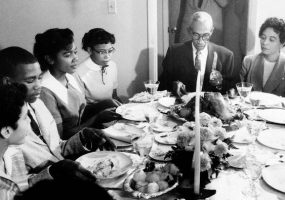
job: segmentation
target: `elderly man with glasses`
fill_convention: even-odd
[[[159,89],[162,90],[166,89],[171,91],[173,89],[176,94],[180,95],[186,92],[193,92],[196,90],[197,70],[201,70],[201,81],[202,91],[216,91],[224,93],[235,85],[232,80],[234,65],[234,57],[232,52],[224,47],[214,44],[209,41],[214,30],[212,18],[207,12],[195,12],[190,19],[190,24],[188,31],[192,38],[193,39],[184,43],[175,44],[168,49],[167,54],[163,61],[163,71],[159,79],[160,81],[160,85]]]

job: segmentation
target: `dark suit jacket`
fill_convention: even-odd
[[[176,44],[168,48],[167,54],[162,63],[163,67],[163,71],[159,79],[160,83],[159,89],[164,90],[166,89],[171,91],[173,82],[178,80],[185,84],[186,88],[188,92],[192,92],[196,91],[196,87],[197,71],[194,66],[194,60],[192,50],[192,41],[188,41],[180,44]],[[206,64],[205,74],[204,79],[202,91],[215,91],[214,87],[209,84],[209,78],[212,68],[214,53],[216,50],[218,57],[216,70],[220,71],[223,77],[222,92],[223,93],[234,86],[233,77],[234,61],[234,57],[232,52],[224,47],[217,45],[213,43],[209,42],[208,45],[208,54]]]
[[[262,91],[264,92],[276,94],[276,95],[285,97],[285,54],[281,52],[279,58],[274,67],[267,81],[263,87],[264,58],[262,54],[254,55],[250,55],[245,57],[243,63],[242,68],[240,72],[240,77],[242,81],[245,81],[253,83],[253,90]]]

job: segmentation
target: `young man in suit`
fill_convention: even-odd
[[[197,71],[196,67],[199,59],[199,70],[201,70],[201,79],[202,91],[218,91],[224,93],[235,85],[232,81],[234,62],[234,57],[232,52],[224,47],[214,44],[209,41],[214,30],[212,18],[207,12],[197,12],[192,15],[188,30],[192,37],[192,40],[169,47],[167,54],[162,63],[163,71],[159,79],[160,83],[159,89],[162,90],[166,89],[168,90],[172,90],[174,85],[179,95],[181,88],[189,92],[194,92],[196,89]],[[221,85],[210,82],[210,76],[211,72],[216,70],[222,77]]]
[[[20,147],[24,157],[25,164],[29,174],[37,174],[46,171],[45,176],[40,179],[63,179],[85,179],[96,180],[96,177],[90,172],[86,170],[78,163],[67,159],[68,158],[74,159],[81,155],[104,147],[106,150],[114,150],[114,145],[101,131],[96,129],[86,128],[80,131],[68,140],[62,140],[60,139],[55,121],[51,114],[42,101],[39,99],[41,87],[41,80],[43,75],[37,60],[31,53],[19,47],[9,47],[0,51],[0,77],[3,85],[8,85],[12,83],[19,83],[25,85],[27,88],[27,96],[25,100],[27,102],[28,112],[28,116],[31,122],[31,126],[33,131],[27,132],[27,136],[25,141]],[[32,178],[28,183],[33,184],[33,180],[38,181]]]

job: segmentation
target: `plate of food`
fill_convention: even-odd
[[[115,178],[122,175],[126,173],[133,164],[132,160],[127,156],[124,154],[120,152],[100,151],[96,151],[98,152],[92,152],[84,155],[80,157],[76,160],[78,162],[85,168],[91,172],[95,175],[97,179],[101,180],[105,180]]]
[[[175,145],[177,142],[178,133],[176,132],[170,132],[166,133],[162,133],[155,135],[154,140],[155,138],[155,141],[161,144],[171,145]]]
[[[178,186],[178,181],[180,174],[178,168],[174,164],[168,163],[166,164],[153,164],[153,168],[138,169],[128,176],[124,183],[124,188],[126,191],[131,193],[134,197],[147,199],[157,197],[162,195],[172,190]]]
[[[153,116],[158,115],[160,114],[156,108],[151,105],[147,104],[141,104],[131,103],[127,103],[129,104],[124,104],[118,107],[117,106],[116,113],[117,113],[121,115],[124,119],[135,121],[147,121],[146,115],[147,116]]]
[[[150,127],[153,131],[158,132],[171,132],[176,130],[177,126],[178,125],[174,122],[166,119],[161,119],[163,120],[157,120],[153,123],[150,124]]]
[[[279,128],[277,129],[269,129],[262,132],[261,132],[257,138],[258,142],[259,142],[264,145],[271,148],[281,150],[285,150],[285,136],[284,129]]]
[[[175,104],[175,102],[176,98],[174,97],[163,97],[162,99],[161,97],[158,101],[158,102],[160,105],[165,107],[168,108],[173,105]]]
[[[151,150],[149,154],[149,157],[155,160],[160,161],[170,161],[171,159],[170,157],[166,158],[165,157],[165,156],[168,152],[172,150],[171,145],[162,145],[155,143],[153,143]]]
[[[262,172],[262,176],[265,182],[270,186],[275,189],[284,193],[285,193],[285,164],[275,164],[277,165],[272,165],[263,169]]]
[[[146,91],[135,94],[134,96],[129,99],[130,102],[141,103],[145,103],[157,100],[161,98],[166,96],[167,94],[167,90],[162,90],[164,91],[158,91],[154,94],[151,94],[147,92]]]

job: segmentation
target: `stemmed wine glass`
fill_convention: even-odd
[[[242,192],[247,196],[253,197],[255,198],[259,196],[260,195],[260,191],[257,185],[258,183],[259,178],[261,177],[262,169],[262,163],[258,162],[253,156],[248,156],[246,159],[246,167],[244,170],[247,176],[250,181],[250,187],[246,187],[246,189]]]
[[[261,100],[260,96],[261,92],[257,91],[252,92],[249,96],[249,99],[254,111],[253,114],[252,118],[253,117],[255,119],[259,118],[258,117],[257,107],[259,107]]]
[[[151,80],[146,80],[148,81],[144,81],[144,85],[146,90],[149,94],[154,95],[156,93],[160,83],[159,81]]]
[[[252,89],[253,85],[252,83],[246,82],[240,82],[236,84],[236,87],[239,94],[241,98],[242,103],[246,102],[245,101],[245,98],[249,95]]]
[[[132,140],[133,147],[135,151],[139,154],[142,160],[142,164],[143,164],[147,161],[149,153],[150,153],[153,143],[153,135],[147,133],[139,137]]]

